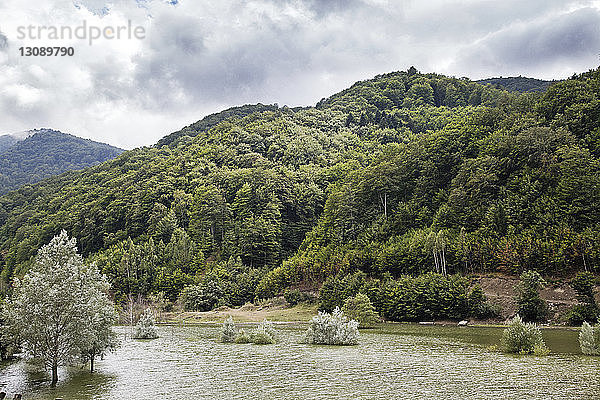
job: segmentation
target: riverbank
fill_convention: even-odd
[[[221,323],[231,315],[236,322],[259,322],[265,319],[276,322],[308,322],[317,312],[317,304],[301,304],[291,307],[281,296],[258,304],[247,304],[238,308],[221,307],[211,311],[203,312],[166,312],[159,315],[159,322],[170,324]],[[485,320],[470,320],[468,325],[487,326],[501,326],[516,313],[515,288],[519,281],[516,277],[500,275],[484,275],[472,277],[473,281],[479,284],[490,302],[498,306],[501,314],[496,318]],[[566,280],[553,280],[541,291],[540,296],[548,303],[550,314],[546,326],[564,326],[564,315],[573,305],[577,304],[575,293]],[[457,321],[434,321],[435,325],[455,325]]]

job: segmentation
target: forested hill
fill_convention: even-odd
[[[525,93],[526,92],[545,92],[551,84],[558,82],[556,81],[548,81],[518,76],[520,77],[492,78],[477,81],[477,83],[484,84],[488,84],[500,89],[504,89],[513,92]]]
[[[78,170],[109,160],[121,154],[124,150],[108,145],[77,137],[57,131],[46,129],[41,129],[28,132],[28,135],[18,139],[8,135],[0,137],[0,144],[6,144],[0,148],[0,193],[5,193],[26,184],[35,183],[45,178],[62,173],[69,170]]]
[[[257,296],[266,297],[299,282],[319,282],[328,275],[361,269],[372,276],[422,272],[434,269],[433,256],[443,242],[449,271],[517,271],[531,267],[553,274],[596,264],[600,255],[598,228],[600,200],[599,165],[599,71],[593,71],[551,86],[546,93],[513,93],[465,80],[411,70],[376,76],[319,102],[316,107],[297,109],[270,107],[252,111],[252,105],[208,117],[160,142],[164,145],[127,151],[118,158],[79,172],[70,172],[0,197],[0,248],[4,281],[26,269],[34,252],[63,228],[78,239],[80,250],[109,276],[118,297],[130,292],[145,295],[161,293],[174,300],[185,285],[195,283],[212,294],[201,308],[222,304],[238,305]]]

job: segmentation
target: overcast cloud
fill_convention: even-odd
[[[478,79],[487,77],[522,75],[545,79],[561,79],[600,65],[600,1],[513,0],[498,2],[468,0],[464,1],[308,0],[213,1],[193,0],[40,0],[30,3],[19,0],[3,0],[0,4],[0,134],[42,127],[52,128],[127,148],[153,144],[161,137],[214,112],[230,106],[257,102],[286,104],[291,106],[310,105],[360,80],[382,73],[406,69],[412,65],[425,72],[435,72]],[[59,40],[17,39],[18,26],[80,26],[83,20],[89,26],[107,27],[131,24],[144,27],[146,34],[144,39],[97,40],[90,46],[84,39]],[[20,46],[74,46],[75,57],[20,57]]]

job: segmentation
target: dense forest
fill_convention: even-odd
[[[181,293],[203,299],[197,309],[208,309],[221,304],[239,305],[249,300],[273,296],[294,285],[316,287],[328,277],[360,273],[372,279],[436,271],[442,273],[501,272],[515,274],[530,268],[552,276],[597,268],[600,250],[600,69],[552,85],[544,92],[510,92],[490,85],[434,74],[422,74],[412,68],[407,71],[378,75],[319,102],[316,107],[292,108],[251,104],[214,114],[161,140],[156,146],[136,149],[87,170],[65,173],[0,197],[0,248],[3,286],[7,291],[9,279],[26,271],[36,251],[62,229],[77,238],[80,251],[109,277],[118,301],[131,294],[160,295],[174,301]]]
[[[45,178],[71,170],[79,170],[109,160],[121,154],[123,150],[109,145],[92,141],[49,129],[41,129],[39,130],[31,131],[29,136],[19,141],[10,135],[0,136],[0,194],[13,190],[25,184],[33,184]]]
[[[520,77],[508,77],[490,78],[477,81],[477,83],[486,85],[487,84],[499,89],[504,89],[508,91],[521,93],[530,92],[545,92],[551,84],[558,82],[556,81],[549,81],[519,76]]]

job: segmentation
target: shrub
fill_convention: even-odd
[[[453,276],[444,276],[433,272],[416,277],[404,276],[394,281],[389,281],[381,287],[381,309],[380,314],[387,319],[395,321],[416,321],[447,318],[452,319],[464,319],[470,315],[468,294],[469,284],[466,278],[457,275]]]
[[[244,329],[240,329],[238,333],[236,334],[235,326],[231,317],[230,317],[223,323],[221,342],[234,342],[238,344],[254,343],[255,344],[272,344],[276,343],[276,332],[271,322],[265,319],[257,326],[255,330],[248,334]]]
[[[251,338],[249,334],[245,332],[244,328],[240,329],[236,337],[235,338],[234,342],[238,344],[243,344],[250,343],[252,342]]]
[[[306,343],[313,344],[340,345],[354,345],[358,344],[359,333],[358,328],[359,322],[347,319],[339,308],[335,308],[332,313],[322,312],[312,318],[310,325],[306,333],[305,339]]]
[[[502,347],[504,352],[511,353],[544,355],[548,353],[548,350],[544,342],[541,331],[535,324],[524,322],[518,314],[510,323],[508,327],[504,330],[502,338]]]
[[[595,280],[594,275],[588,272],[583,272],[576,275],[571,284],[576,293],[576,297],[580,304],[573,306],[566,316],[567,322],[571,325],[578,326],[582,324],[586,321],[591,322],[597,320],[600,315],[600,311],[594,297],[593,291]]]
[[[159,337],[154,322],[154,318],[151,309],[147,308],[142,314],[138,322],[135,327],[133,338],[138,339],[154,339]]]
[[[215,280],[210,280],[200,285],[187,285],[182,291],[179,297],[180,302],[186,311],[207,311],[212,310],[223,296],[223,289]]]
[[[224,322],[222,326],[221,335],[221,342],[225,343],[229,343],[234,342],[236,335],[237,334],[235,325],[231,316],[229,316]]]
[[[576,304],[568,311],[566,315],[566,319],[568,324],[574,326],[579,326],[588,321],[596,321],[600,315],[597,305],[587,304]]]
[[[588,323],[584,322],[581,329],[579,336],[579,341],[581,350],[583,354],[590,355],[600,355],[600,325],[593,327]]]
[[[517,313],[526,321],[540,321],[545,319],[548,314],[548,308],[546,302],[539,296],[539,291],[546,283],[537,271],[524,271],[520,277],[520,283],[516,286],[517,294],[516,298],[517,306]]]
[[[365,272],[359,271],[353,274],[344,276],[338,275],[332,276],[326,279],[321,288],[319,294],[319,309],[330,312],[336,308],[342,307],[346,299],[356,295],[365,283]]]
[[[263,320],[251,334],[251,341],[255,344],[272,344],[276,342],[276,333],[272,323],[266,319]]]
[[[292,289],[290,290],[285,290],[283,294],[284,298],[285,298],[286,302],[292,306],[294,306],[300,303],[310,303],[314,302],[315,298],[313,294],[305,292],[301,292],[300,290],[296,289]]]
[[[471,290],[468,296],[469,307],[471,316],[480,319],[485,319],[497,317],[500,315],[500,307],[489,302],[482,289],[479,285],[475,285]]]
[[[358,321],[361,327],[371,327],[381,319],[372,304],[368,296],[362,293],[358,293],[355,297],[351,297],[346,300],[342,309],[342,312],[349,318]]]

